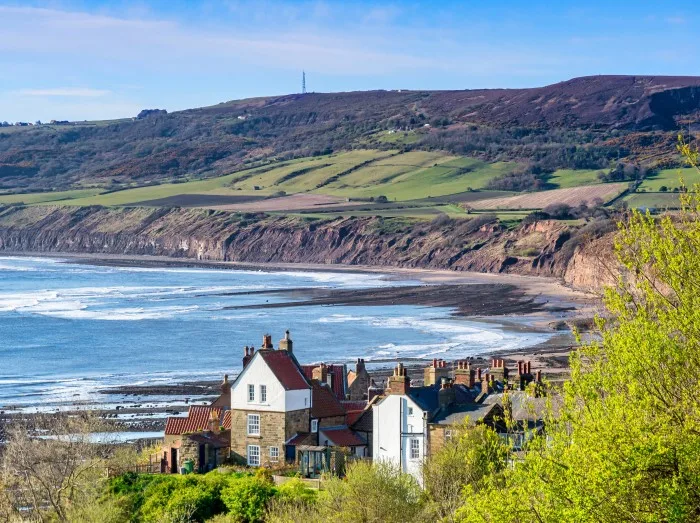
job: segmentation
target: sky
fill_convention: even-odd
[[[659,1],[636,0],[482,1],[467,0],[438,2],[245,0],[81,1],[16,2],[0,0],[0,121],[92,120],[131,117],[144,108],[162,108],[171,111],[214,104],[235,99],[300,92],[302,69],[307,75],[307,91],[324,92],[382,89],[453,89],[531,87],[546,85],[579,76],[602,74],[660,75],[700,75],[700,13],[695,0]]]

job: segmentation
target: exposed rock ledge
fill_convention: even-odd
[[[244,215],[227,212],[193,209],[72,207],[45,206],[0,206],[0,251],[152,255],[221,261],[336,264],[439,269],[548,276],[562,279],[566,283],[583,290],[597,290],[614,279],[606,268],[605,260],[610,258],[610,233],[583,242],[575,229],[561,222],[543,221],[510,228],[498,223],[489,223],[475,228],[476,222],[454,221],[426,223],[368,217],[325,220],[310,220],[293,217],[269,217]]]

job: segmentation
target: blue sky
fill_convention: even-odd
[[[695,1],[563,0],[556,2],[521,1],[363,2],[251,0],[122,2],[80,1],[17,2],[0,0],[0,120],[98,119],[133,116],[142,108],[186,109],[238,98],[299,92],[302,68],[307,71],[307,89],[320,92],[379,89],[451,89],[540,86],[582,75],[605,74],[700,75],[700,12]]]

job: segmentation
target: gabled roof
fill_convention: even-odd
[[[282,386],[287,390],[301,390],[311,388],[302,370],[296,360],[288,351],[284,350],[264,349],[256,352],[254,357],[262,357],[267,365],[279,381]],[[248,365],[252,365],[252,361]]]
[[[329,446],[345,447],[362,446],[367,444],[365,440],[349,428],[342,426],[344,427],[337,427],[320,429],[323,436],[328,440]]]
[[[187,417],[169,417],[166,422],[165,435],[181,435],[185,433],[201,432],[207,429],[213,413],[221,421],[222,409],[218,407],[204,406],[190,406]],[[229,427],[230,425],[230,414],[229,416]]]
[[[316,380],[312,380],[312,397],[311,416],[314,418],[321,418],[337,416],[343,416],[347,413],[340,402],[327,385],[323,385]]]
[[[345,375],[346,366],[341,364],[330,364],[326,366],[328,376],[332,376],[331,383],[331,388],[334,394],[339,400],[343,400],[345,398],[346,390],[346,383],[347,379]],[[313,370],[319,365],[312,364],[300,365],[303,372],[308,381],[313,380]]]

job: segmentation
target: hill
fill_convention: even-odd
[[[434,151],[447,162],[465,157],[494,165],[535,166],[533,172],[572,169],[583,171],[607,168],[612,160],[623,159],[668,167],[674,165],[673,146],[676,130],[698,120],[700,108],[700,77],[646,77],[600,76],[575,79],[542,88],[450,91],[386,91],[301,94],[233,101],[214,106],[171,113],[147,111],[132,120],[68,123],[16,128],[0,128],[0,188],[8,192],[79,190],[91,194],[165,182],[178,183],[207,179],[304,157],[319,157],[340,151],[371,149],[389,154],[411,151]]]

